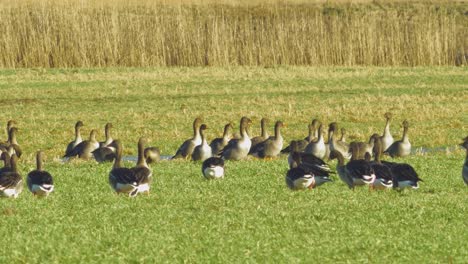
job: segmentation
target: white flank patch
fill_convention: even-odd
[[[143,184],[142,184],[138,186],[138,192],[141,193],[145,193],[145,192],[149,193],[150,187],[151,186],[147,183]]]
[[[390,181],[386,184],[384,183],[382,179],[378,179],[374,180],[372,184],[371,184],[374,189],[382,190],[383,189],[391,188],[393,186],[392,181]]]
[[[115,187],[116,191],[118,192],[129,193],[133,192],[136,188],[134,185],[130,184],[125,184],[117,183]]]
[[[1,193],[2,196],[10,198],[12,197],[14,198],[18,198],[16,197],[20,194],[18,193],[17,192],[15,188],[10,188],[8,189],[4,189]]]
[[[306,189],[313,183],[315,179],[309,175],[307,175],[311,177],[302,177],[298,179],[297,179],[293,182],[294,188],[299,190],[302,189]]]
[[[204,170],[204,176],[208,179],[212,179],[223,178],[224,176],[224,168],[220,166],[217,166],[213,167],[209,167]]]
[[[398,184],[398,188],[400,189],[409,188],[418,189],[419,187],[419,186],[417,183],[416,186],[411,185],[414,183],[411,181],[399,181]]]

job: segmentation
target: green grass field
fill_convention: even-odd
[[[18,199],[0,199],[1,235],[0,263],[71,263],[240,262],[293,262],[462,263],[468,260],[467,189],[460,176],[465,155],[462,150],[453,148],[468,134],[468,68],[312,68],[308,67],[234,68],[75,69],[59,70],[26,69],[20,70],[0,70],[0,126],[5,127],[8,119],[16,119],[20,130],[17,138],[25,153],[19,163],[23,178],[35,165],[35,152],[41,148],[47,155],[45,168],[54,175],[56,189],[48,199],[36,199],[26,189]],[[418,191],[371,192],[364,188],[351,191],[335,176],[334,182],[311,191],[293,192],[286,188],[284,177],[287,167],[286,157],[271,161],[250,160],[227,163],[227,175],[223,181],[205,181],[201,175],[200,164],[183,161],[165,161],[152,165],[154,180],[150,195],[132,199],[114,194],[108,185],[108,173],[112,165],[80,161],[62,163],[60,159],[68,142],[73,139],[73,126],[78,119],[84,122],[83,136],[87,137],[92,127],[100,130],[99,140],[103,139],[103,128],[106,122],[114,123],[113,135],[124,142],[126,155],[136,155],[136,142],[140,136],[145,136],[166,155],[173,154],[181,142],[191,136],[191,123],[196,116],[202,116],[209,127],[208,139],[220,136],[225,123],[233,121],[237,127],[241,115],[253,118],[252,135],[259,135],[259,121],[262,116],[288,123],[283,132],[286,141],[304,137],[311,118],[319,118],[325,123],[336,121],[348,131],[348,140],[365,140],[371,133],[383,131],[384,121],[383,115],[387,110],[393,113],[392,134],[398,140],[401,136],[400,123],[407,118],[410,123],[410,139],[415,149],[439,149],[397,160],[412,164],[424,181]],[[0,139],[7,138],[4,131]]]

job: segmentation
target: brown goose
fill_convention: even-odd
[[[11,127],[9,131],[8,141],[4,143],[0,144],[0,148],[1,147],[8,150],[10,155],[16,154],[18,157],[19,158],[21,157],[22,153],[21,147],[19,145],[16,138],[16,135],[18,131],[18,128],[14,127]]]
[[[157,162],[159,162],[161,158],[160,149],[156,147],[146,147],[144,151],[144,155],[147,163],[149,164]]]
[[[228,143],[231,138],[230,131],[233,127],[232,123],[225,124],[223,136],[222,138],[215,138],[210,144],[210,146],[212,150],[212,155],[215,156],[219,156],[219,154],[222,150]]]
[[[111,130],[113,127],[112,123],[107,123],[105,126],[105,140],[104,142],[100,142],[100,147],[104,147],[107,146],[113,142],[113,139],[111,135]]]
[[[466,185],[468,185],[468,138],[467,136],[462,144],[459,144],[464,148],[466,149],[466,153],[465,162],[463,166],[462,173],[462,177]]]
[[[146,160],[144,154],[144,144],[145,146],[147,140],[144,138],[140,138],[138,142],[138,158],[137,163],[135,167],[131,168],[139,184],[138,187],[138,193],[144,193],[149,194],[150,186],[152,178],[152,172],[148,165],[147,166]]]
[[[411,152],[411,143],[409,142],[408,133],[409,123],[406,119],[403,123],[403,135],[401,140],[396,141],[388,147],[388,149],[383,152],[389,155],[393,158],[394,157],[403,157],[408,156]]]
[[[249,136],[247,130],[250,125],[252,121],[245,116],[241,118],[240,125],[240,131],[241,139],[231,139],[228,144],[221,153],[221,157],[225,159],[232,160],[239,160],[245,158],[248,154],[251,147],[251,141]]]
[[[202,143],[200,145],[196,146],[193,152],[192,156],[192,160],[195,161],[203,161],[211,157],[212,155],[212,151],[210,146],[208,145],[205,134],[205,131],[208,127],[204,124],[203,123],[200,127],[200,134],[202,139]]]
[[[384,152],[386,150],[393,144],[394,140],[390,132],[390,121],[392,117],[392,114],[388,112],[383,116],[386,118],[386,123],[383,134],[380,138]]]
[[[0,145],[4,145],[3,146],[10,144],[10,139],[9,141],[10,135],[10,130],[16,123],[17,125],[16,121],[12,120],[9,120],[7,123],[7,129],[6,127],[7,137],[7,141],[3,142],[0,142]]]
[[[48,172],[43,169],[42,163],[44,158],[44,154],[42,151],[38,151],[36,155],[36,161],[37,165],[36,169],[30,172],[27,177],[27,184],[28,188],[33,194],[41,197],[45,197],[49,195],[53,191],[54,187],[52,175]]]
[[[270,158],[275,157],[280,154],[281,149],[282,151],[283,143],[283,138],[280,130],[284,125],[282,121],[277,121],[275,125],[275,135],[271,137],[259,144],[252,148],[250,152],[252,155],[261,158]]]
[[[328,141],[330,152],[337,151],[341,153],[343,157],[348,159],[352,156],[349,150],[349,146],[347,143],[340,141],[337,140],[335,135],[338,127],[336,122],[334,122],[329,124],[329,128]]]
[[[269,138],[269,135],[266,127],[269,122],[270,121],[266,118],[262,118],[261,121],[261,135],[253,138],[250,140],[252,141],[251,148],[249,154],[252,154],[252,150],[256,147],[255,146],[261,143]]]
[[[96,140],[97,130],[93,129],[90,133],[90,135],[89,140],[87,140],[83,141],[76,146],[72,151],[64,156],[65,157],[72,157],[79,156],[79,158],[85,159],[89,159],[93,157],[93,153],[91,153],[99,147],[99,142]]]
[[[123,147],[119,139],[114,141],[116,148],[116,156],[113,167],[109,174],[109,183],[112,189],[117,193],[121,193],[126,194],[132,197],[136,196],[138,193],[138,188],[140,183],[132,169],[126,168],[122,166],[122,157]]]
[[[111,129],[113,128],[112,123],[107,123],[105,126],[105,134],[106,140],[102,142],[99,143],[99,148],[95,149],[92,153],[97,162],[110,162],[114,160],[116,155],[116,149],[114,144],[113,143],[113,139],[111,135]]]
[[[325,158],[326,153],[327,151],[325,143],[323,133],[324,135],[323,127],[321,124],[318,130],[319,132],[318,139],[309,143],[305,149],[304,152],[306,153],[310,153],[317,157],[321,159]]]
[[[185,159],[189,159],[192,154],[195,147],[201,144],[202,139],[200,134],[199,131],[200,125],[201,127],[202,119],[200,118],[196,118],[193,123],[193,136],[192,138],[185,141],[179,148],[176,153],[172,158],[173,159],[177,159],[181,158]]]
[[[13,154],[10,159],[10,169],[5,170],[0,173],[0,196],[6,197],[17,198],[23,189],[23,182],[22,177],[19,173],[17,167],[17,162],[18,158],[16,154]],[[1,154],[6,156],[6,153]]]
[[[318,127],[321,125],[319,120],[315,119],[313,119],[311,124],[308,125],[308,136],[301,140],[296,140],[298,149],[298,151],[305,151],[305,150],[309,143],[313,141],[318,138]],[[290,145],[281,151],[281,153],[290,153],[291,149]]]
[[[369,142],[360,142],[354,141],[350,143],[351,160],[361,160],[365,158],[366,153],[368,153],[372,158],[372,156],[374,145],[376,138],[378,139],[378,135],[374,133],[374,135],[370,137]]]
[[[68,144],[67,147],[65,155],[66,156],[70,153],[71,153],[74,148],[83,141],[80,132],[80,130],[84,125],[82,121],[78,121],[75,125],[75,139]]]

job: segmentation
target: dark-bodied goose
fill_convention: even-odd
[[[351,158],[351,154],[349,150],[349,145],[345,142],[336,140],[336,134],[338,127],[336,122],[334,122],[329,124],[328,145],[329,143],[330,155],[332,151],[337,151],[341,153],[343,157],[348,159]]]
[[[386,119],[386,125],[385,125],[383,134],[380,138],[382,145],[383,151],[387,150],[392,144],[393,144],[394,140],[390,132],[390,123],[392,116],[392,114],[388,112],[384,114],[384,116]]]
[[[144,138],[140,138],[138,142],[138,158],[137,163],[135,167],[131,168],[139,184],[138,187],[138,192],[141,193],[145,193],[149,194],[150,186],[152,178],[152,172],[148,165],[147,166],[146,160],[144,154],[145,145],[147,140]]]
[[[99,148],[99,142],[96,140],[97,130],[93,129],[90,133],[90,135],[89,140],[88,140],[83,141],[77,145],[72,151],[64,156],[65,157],[72,157],[79,156],[79,158],[85,159],[89,159],[93,157],[93,153],[92,152],[98,148]]]
[[[161,158],[161,153],[159,148],[152,146],[154,147],[146,147],[144,151],[144,155],[147,163],[149,164],[157,162],[159,162]]]
[[[0,169],[0,174],[4,172],[11,171],[11,161],[10,163],[11,157],[8,151],[4,150],[0,155],[0,160],[3,160],[4,164],[5,165],[1,168]]]
[[[282,121],[277,121],[275,124],[275,135],[260,143],[251,149],[250,153],[254,156],[261,158],[270,158],[278,156],[283,147],[283,138],[281,134],[281,129],[284,125]]]
[[[389,167],[391,171],[393,178],[392,177],[393,185],[393,189],[402,189],[406,188],[417,189],[419,188],[419,181],[422,181],[415,170],[411,165],[404,163],[399,163],[384,161],[381,163]]]
[[[229,123],[225,125],[223,133],[223,137],[219,138],[216,138],[211,141],[210,146],[212,150],[212,156],[217,157],[223,149],[228,143],[231,138],[231,134],[230,130],[234,128],[233,127],[232,123]]]
[[[240,125],[240,132],[241,138],[237,139],[231,139],[226,147],[222,150],[221,157],[228,160],[239,160],[247,157],[251,147],[251,141],[249,136],[247,130],[251,123],[250,119],[245,116],[241,118]]]
[[[288,163],[290,168],[303,167],[307,171],[312,171],[316,174],[321,174],[323,171],[327,173],[331,173],[331,170],[327,163],[326,163],[321,159],[310,153],[306,153],[297,151],[297,142],[291,142],[291,148],[292,150],[288,156]]]
[[[463,143],[459,145],[466,149],[466,153],[465,162],[463,166],[462,173],[462,177],[466,185],[468,185],[468,137],[466,137]]]
[[[410,155],[411,151],[411,143],[409,142],[408,133],[409,123],[406,119],[403,123],[403,135],[401,140],[396,141],[387,148],[384,153],[388,154],[389,155],[393,158],[394,157],[404,157]]]
[[[200,128],[200,134],[202,139],[202,143],[200,145],[196,146],[193,152],[192,156],[192,160],[195,161],[203,161],[211,157],[212,155],[212,150],[210,146],[208,145],[205,134],[205,130],[209,127],[206,126],[208,125],[202,124]]]
[[[337,171],[341,180],[348,185],[349,189],[354,189],[355,186],[360,186],[372,183],[375,179],[375,175],[373,170],[371,166],[368,161],[362,160],[355,160],[349,161],[345,166],[345,160],[341,152],[334,150],[330,151],[330,159],[338,159],[337,167]]]
[[[292,152],[292,157],[293,161],[290,165],[290,169],[286,176],[286,182],[289,188],[294,190],[307,188],[312,189],[325,183],[332,181],[329,177],[330,171],[329,167],[321,160],[310,154],[298,152]],[[317,163],[317,159],[319,160]]]
[[[44,154],[42,151],[38,151],[36,155],[36,161],[37,165],[36,169],[30,172],[27,177],[27,185],[29,190],[35,195],[41,197],[45,197],[49,195],[54,189],[53,179],[51,174],[43,169],[42,163],[44,158]]]
[[[327,151],[323,135],[324,133],[322,125],[321,124],[318,130],[319,130],[318,140],[310,142],[307,146],[304,152],[313,154],[315,156],[321,159],[325,158]]]
[[[374,154],[374,161],[370,162],[371,166],[374,171],[376,179],[369,185],[373,189],[387,189],[393,187],[393,176],[389,167],[385,165],[383,165],[380,159],[383,152],[383,146],[379,138],[377,134],[373,150]],[[371,157],[367,151],[365,157],[367,161],[370,161]]]
[[[212,157],[205,160],[202,165],[202,172],[205,178],[208,179],[216,179],[223,178],[224,176],[225,169],[224,168],[224,160],[218,157]]]
[[[193,123],[193,137],[185,141],[179,148],[176,153],[172,158],[173,159],[177,159],[181,158],[186,159],[190,159],[191,154],[192,155],[193,151],[196,146],[200,145],[202,140],[199,131],[200,125],[201,127],[202,119],[200,118],[196,118]]]
[[[116,151],[117,155],[112,169],[109,174],[109,183],[112,189],[116,192],[125,194],[131,197],[135,197],[139,192],[139,187],[143,182],[141,178],[137,177],[134,169],[126,168],[122,166],[122,157],[123,147],[120,140],[115,140],[114,143],[116,146]]]
[[[3,171],[0,175],[0,196],[7,197],[17,198],[23,189],[23,184],[22,177],[19,173],[17,169],[17,162],[18,158],[16,154],[12,154],[10,161],[10,169]]]
[[[78,121],[75,125],[75,139],[68,144],[67,147],[65,154],[65,156],[69,155],[69,153],[71,153],[75,147],[83,141],[81,135],[80,130],[84,125],[82,121]]]
[[[97,162],[110,162],[114,160],[116,155],[116,151],[115,146],[113,143],[113,139],[111,135],[111,130],[113,127],[112,123],[107,123],[105,126],[105,141],[101,142],[99,142],[99,148],[95,149],[92,153]]]
[[[259,136],[257,136],[251,139],[252,144],[251,145],[251,149],[249,153],[249,154],[253,154],[252,153],[251,151],[259,144],[263,142],[269,138],[269,134],[266,127],[268,125],[269,121],[267,118],[262,118],[261,121],[261,135]]]
[[[354,141],[350,143],[351,160],[360,160],[365,158],[366,153],[372,156],[374,145],[374,143],[376,139],[375,135],[371,136],[368,142],[360,142]]]

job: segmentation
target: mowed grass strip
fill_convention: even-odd
[[[201,164],[182,161],[164,161],[152,166],[154,177],[151,194],[133,199],[113,194],[106,180],[112,164],[76,161],[62,164],[59,160],[67,143],[72,140],[74,123],[79,119],[84,121],[83,137],[93,128],[103,129],[106,122],[114,122],[114,137],[124,141],[126,155],[135,155],[137,138],[144,135],[165,154],[173,154],[181,142],[191,136],[191,123],[196,116],[203,116],[210,129],[208,135],[210,139],[221,134],[224,123],[234,121],[236,125],[243,114],[256,120],[251,130],[252,135],[259,134],[259,121],[262,116],[285,121],[289,125],[284,131],[285,140],[305,137],[310,119],[317,116],[324,122],[337,121],[348,130],[350,139],[366,140],[370,133],[383,131],[383,112],[390,110],[394,115],[392,134],[399,139],[401,132],[398,123],[405,119],[411,121],[410,137],[415,147],[437,147],[454,146],[466,135],[467,77],[465,68],[319,68],[281,67],[277,68],[210,68],[63,70],[0,70],[1,110],[5,125],[8,119],[17,119],[20,132],[17,139],[26,153],[19,166],[24,178],[34,167],[34,152],[43,148],[48,156],[44,167],[55,176],[56,191],[48,199],[36,199],[26,191],[16,200],[2,199],[0,204],[2,244],[0,262],[10,263],[69,262],[111,263],[120,262],[269,262],[273,261],[292,262],[320,261],[325,262],[463,262],[468,256],[465,246],[468,236],[466,232],[467,196],[460,174],[465,154],[460,149],[447,153],[436,152],[397,160],[412,164],[424,180],[419,190],[399,192],[371,192],[364,188],[351,191],[334,175],[334,182],[312,191],[292,192],[287,189],[284,180],[287,164],[285,157],[272,161],[249,160],[237,162],[227,162],[227,177],[220,181],[205,181],[201,175]]]

